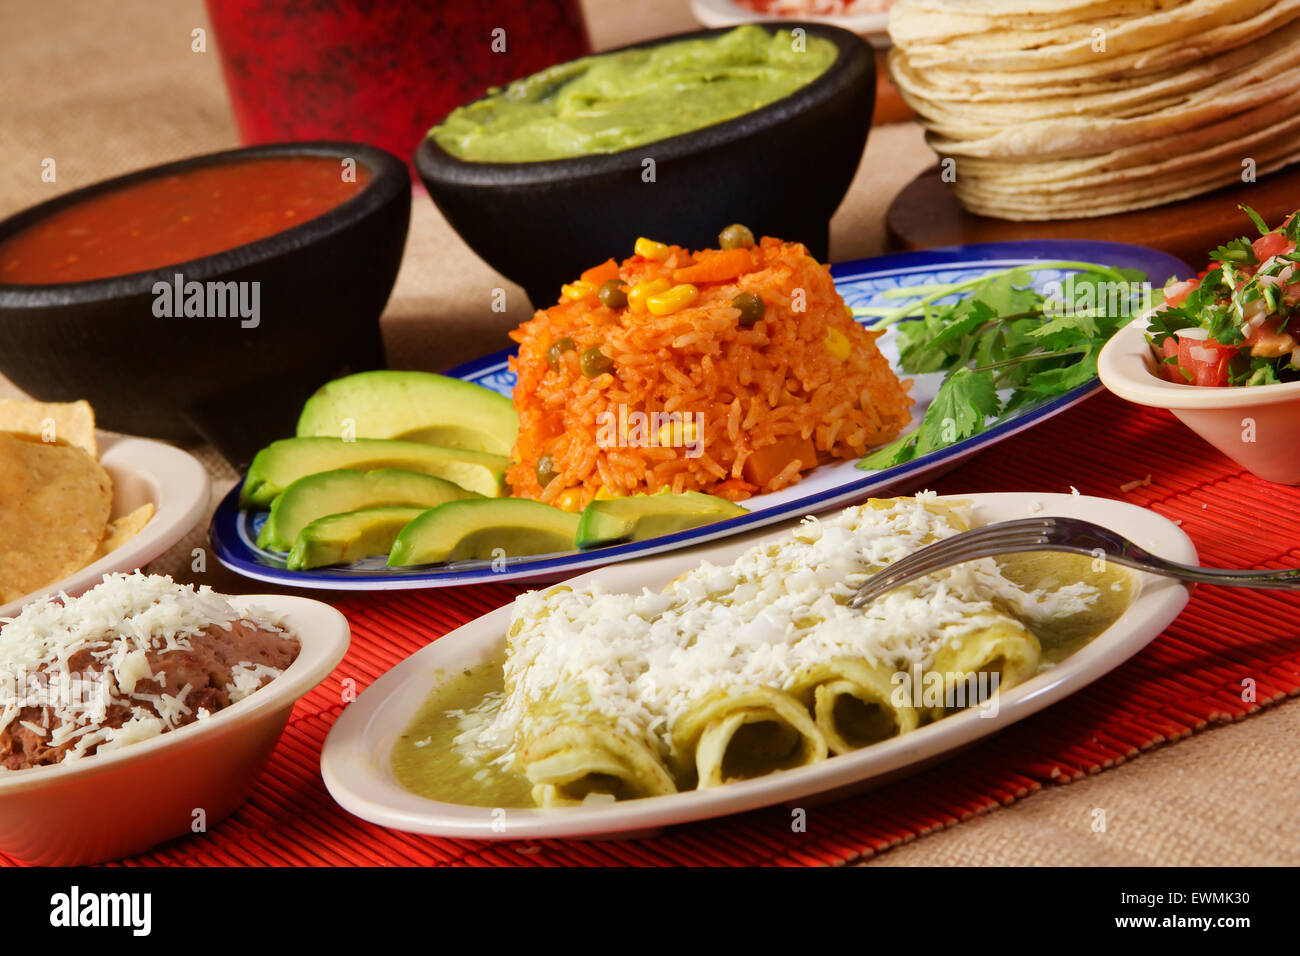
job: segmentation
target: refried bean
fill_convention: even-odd
[[[191,649],[150,650],[146,655],[150,672],[156,676],[161,672],[163,680],[138,679],[129,696],[114,686],[102,719],[95,722],[99,728],[117,728],[130,719],[137,708],[143,708],[159,718],[164,717],[151,697],[165,694],[177,698],[189,684],[182,703],[189,710],[175,717],[168,730],[198,721],[201,710],[213,714],[235,703],[231,695],[240,700],[278,675],[264,673],[242,678],[246,682],[256,678],[256,688],[243,690],[235,686],[236,672],[250,673],[258,665],[281,673],[296,659],[301,648],[297,639],[286,632],[269,629],[253,621],[235,620],[228,629],[215,623],[189,639]],[[0,768],[15,770],[58,763],[78,743],[75,737],[52,747],[49,736],[62,723],[51,706],[25,706],[0,734]],[[103,667],[95,657],[96,647],[86,647],[69,656],[66,670],[85,676],[101,675]],[[50,667],[41,667],[34,675],[50,677]],[[44,735],[23,724],[45,728]],[[94,753],[98,745],[86,749],[86,755]]]

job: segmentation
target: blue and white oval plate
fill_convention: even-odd
[[[750,513],[668,536],[586,551],[389,570],[381,556],[350,565],[299,571],[287,570],[284,555],[257,547],[255,538],[268,512],[241,510],[238,504],[239,485],[224,498],[213,516],[210,532],[214,552],[222,564],[251,579],[293,587],[344,590],[381,590],[437,587],[496,581],[542,581],[562,579],[593,568],[714,541],[786,519],[846,506],[888,489],[903,491],[921,487],[925,479],[953,468],[964,459],[1068,409],[1101,390],[1096,379],[1048,401],[1022,408],[1018,414],[968,439],[897,466],[877,471],[862,471],[853,460],[822,465],[788,488],[743,501]],[[1144,247],[1097,241],[1046,240],[959,246],[889,255],[831,266],[836,286],[850,308],[898,307],[916,299],[899,296],[901,289],[970,280],[995,271],[1046,260],[1090,262],[1142,270],[1156,290],[1170,277],[1187,278],[1195,272],[1180,260]],[[509,396],[516,380],[506,363],[513,350],[504,350],[445,373]],[[919,424],[943,377],[943,373],[906,375],[914,380],[911,430]],[[877,343],[897,369],[896,331],[891,328]],[[1044,271],[1033,274],[1037,288],[1063,277],[1062,272]]]

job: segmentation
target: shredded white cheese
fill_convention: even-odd
[[[180,585],[167,576],[149,576],[139,573],[106,575],[100,584],[75,599],[63,593],[29,605],[16,617],[0,621],[0,731],[11,725],[25,706],[46,706],[53,731],[22,721],[21,725],[48,738],[53,748],[75,741],[63,759],[76,759],[95,749],[111,750],[151,737],[177,726],[192,710],[185,700],[194,688],[186,684],[177,694],[137,692],[142,681],[165,685],[165,673],[151,671],[148,654],[193,650],[191,639],[213,625],[227,630],[243,618],[268,629],[279,628],[279,618],[261,609],[240,612],[210,588]],[[236,672],[234,693],[247,694],[249,683],[272,669],[251,665]],[[118,728],[99,727],[109,706],[126,706],[131,716]]]
[[[729,687],[758,685],[785,688],[807,667],[842,656],[861,656],[904,672],[925,664],[942,645],[996,622],[1008,607],[1028,621],[1067,616],[1087,609],[1098,598],[1096,589],[1081,583],[1029,593],[1008,580],[991,557],[950,568],[887,593],[862,610],[847,608],[847,600],[870,574],[929,543],[960,532],[929,492],[881,508],[853,507],[826,519],[809,518],[778,542],[753,546],[724,568],[706,562],[675,580],[662,593],[612,594],[598,584],[530,592],[517,598],[505,666],[506,695],[489,724],[464,723],[456,742],[463,754],[474,748],[499,754],[496,762],[510,762],[517,731],[539,701],[561,714],[600,715],[626,732],[653,741],[664,751],[672,722],[709,693]],[[968,523],[968,509],[958,517]]]
[[[1120,485],[1120,490],[1125,493],[1131,492],[1140,487],[1146,487],[1152,485],[1152,476],[1149,474],[1141,479],[1136,479]]]
[[[257,690],[268,680],[278,676],[281,672],[277,669],[261,664],[256,664],[246,661],[237,663],[232,669],[232,682],[226,685],[226,690],[232,703],[238,702]]]

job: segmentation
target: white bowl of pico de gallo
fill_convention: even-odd
[[[1210,253],[1211,265],[1196,279],[1172,281],[1164,288],[1163,300],[1113,336],[1097,358],[1102,383],[1119,397],[1138,404],[1166,408],[1209,443],[1262,479],[1285,484],[1300,484],[1300,251],[1300,216],[1294,213],[1280,226],[1271,229],[1252,209],[1242,207],[1258,229],[1258,236],[1235,239]]]

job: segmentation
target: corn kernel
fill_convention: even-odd
[[[672,286],[668,279],[659,278],[633,286],[628,293],[628,309],[635,313],[643,313],[647,311],[646,301],[648,297],[668,290]]]
[[[598,489],[595,495],[595,500],[608,500],[620,497],[618,493],[614,491],[607,486],[601,485]]]
[[[849,357],[851,350],[850,342],[844,333],[832,327],[827,329],[825,340],[825,346],[829,354],[840,361],[844,361]]]
[[[667,259],[670,253],[670,249],[668,245],[642,237],[637,239],[634,248],[635,254],[645,258],[661,262]]]
[[[690,284],[679,284],[659,294],[650,295],[646,299],[646,306],[650,313],[659,316],[671,314],[694,303],[699,295],[697,287]]]
[[[581,510],[581,490],[577,488],[570,488],[560,493],[554,501],[555,506],[566,512],[575,513]]]
[[[658,436],[660,447],[680,447],[691,444],[696,440],[697,430],[695,422],[689,421],[684,423],[678,422],[670,422],[664,425],[659,429]]]
[[[571,300],[578,301],[586,298],[595,294],[597,290],[593,284],[580,280],[562,286],[561,292],[564,297]]]

